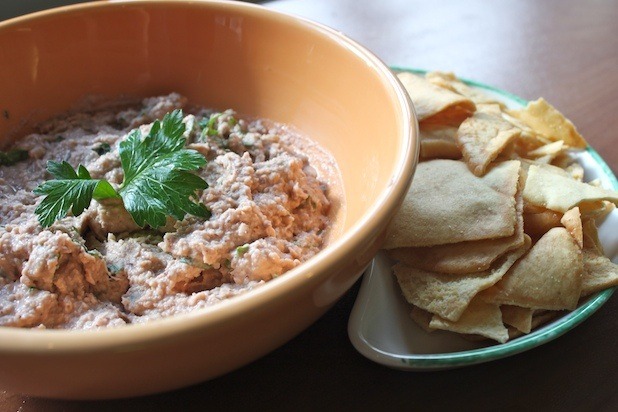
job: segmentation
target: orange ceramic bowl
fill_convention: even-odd
[[[61,8],[10,20],[0,24],[0,114],[0,135],[4,142],[24,134],[29,125],[64,112],[88,96],[113,99],[121,95],[146,96],[178,91],[194,103],[219,109],[234,108],[239,112],[291,124],[326,147],[337,159],[343,179],[345,206],[335,225],[333,241],[313,259],[255,290],[209,308],[144,324],[97,331],[31,330],[0,328],[0,389],[44,397],[84,399],[125,397],[159,392],[197,383],[240,367],[285,343],[312,323],[352,286],[380,247],[387,225],[409,188],[418,153],[417,126],[409,98],[388,68],[375,56],[340,33],[308,21],[240,2],[168,1],[97,2]]]

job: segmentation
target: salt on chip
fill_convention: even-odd
[[[542,167],[538,165],[532,165],[528,168],[526,181],[523,193],[524,200],[532,204],[563,213],[585,201],[606,200],[610,201],[615,204],[618,204],[618,192],[594,186],[574,180],[564,174],[555,172],[547,167]]]
[[[499,281],[518,258],[524,254],[530,245],[529,237],[525,245],[520,248],[506,254],[491,270],[464,275],[452,275],[421,270],[399,263],[394,266],[393,270],[403,294],[407,301],[414,305],[448,320],[457,321],[470,302],[480,291],[489,287]]]
[[[474,176],[463,162],[441,159],[419,163],[410,189],[407,194],[402,206],[395,215],[384,248],[391,249],[402,247],[418,247],[510,236],[514,233],[517,219],[515,196],[518,187],[519,171],[519,161],[509,161],[498,164],[481,178]]]
[[[474,174],[481,177],[485,172],[489,164],[512,142],[520,135],[521,130],[502,118],[498,108],[498,113],[496,113],[496,108],[490,105],[487,107],[481,107],[470,117],[461,124],[458,130],[457,139],[462,150],[464,159]]]
[[[505,343],[509,338],[507,329],[502,322],[502,314],[499,306],[479,299],[473,299],[457,321],[452,321],[440,318],[439,316],[434,316],[429,323],[429,328],[445,330],[461,333],[478,335],[495,340],[501,343]]]
[[[535,131],[546,137],[552,141],[562,140],[567,146],[577,148],[587,148],[587,143],[577,131],[573,123],[567,119],[555,108],[542,98],[529,103],[524,109],[507,111],[510,115],[522,121]]]
[[[537,309],[560,310],[564,309],[573,310],[577,305],[581,290],[582,281],[583,263],[582,255],[578,245],[566,229],[560,227],[549,230],[531,249],[526,255],[516,262],[498,283],[482,293],[484,299],[497,304],[505,304]]]
[[[419,122],[430,120],[442,124],[458,124],[475,111],[475,105],[471,100],[461,95],[444,88],[435,85],[420,76],[407,72],[400,72],[397,76],[407,91],[415,107],[417,118]]]

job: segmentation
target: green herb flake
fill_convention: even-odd
[[[111,264],[107,264],[107,268],[110,273],[114,275],[118,274],[120,272],[125,269],[122,266],[110,263]]]
[[[100,156],[107,153],[111,151],[111,146],[107,143],[103,142],[96,146],[91,149],[94,151]]]
[[[29,158],[29,154],[27,150],[19,149],[14,149],[7,152],[0,151],[0,166],[11,166],[21,161],[23,161]]]
[[[247,244],[243,244],[245,245],[239,246],[236,249],[236,254],[239,256],[241,256],[249,250],[249,245]]]
[[[58,135],[56,136],[54,141],[56,142],[60,142],[64,140],[65,139],[64,136],[60,135]]]
[[[214,136],[218,135],[218,131],[216,125],[217,120],[221,115],[221,113],[217,113],[210,116],[208,120],[203,119],[198,123],[202,129],[202,136]]]
[[[102,258],[102,256],[100,252],[98,250],[94,249],[90,250],[86,249],[86,251],[88,254],[97,258]]]
[[[182,257],[178,260],[185,264],[191,266],[206,270],[211,269],[214,267],[210,265],[202,262],[196,261],[186,257]]]

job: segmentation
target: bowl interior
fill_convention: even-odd
[[[374,62],[357,53],[342,53],[340,49],[350,47],[345,40],[333,41],[333,33],[325,29],[315,30],[314,24],[267,12],[257,7],[240,7],[232,3],[140,2],[79,8],[63,13],[49,13],[43,18],[14,20],[0,29],[0,134],[3,139],[12,139],[27,130],[27,126],[72,108],[86,97],[113,99],[121,95],[142,97],[176,91],[188,97],[190,102],[218,109],[234,108],[239,112],[290,124],[326,147],[335,157],[341,170],[347,200],[345,218],[340,220],[339,234],[351,227],[383,193],[401,162],[406,142],[398,136],[408,121],[397,106],[401,104],[392,87],[385,87],[386,78],[377,76]]]

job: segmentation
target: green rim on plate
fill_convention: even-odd
[[[460,366],[477,363],[513,355],[531,349],[554,339],[565,333],[581,323],[601,307],[612,295],[617,287],[614,287],[597,293],[593,295],[576,309],[554,321],[528,334],[504,343],[467,351],[433,354],[421,354],[404,356],[396,355],[403,364],[427,369]],[[529,102],[525,99],[507,92],[479,82],[466,79],[458,78],[466,84],[478,88],[488,90],[501,96],[524,106]],[[610,182],[614,189],[618,191],[618,180],[610,168],[597,152],[589,145],[586,150],[600,167],[601,171]],[[391,67],[395,71],[404,71],[419,74],[427,74],[426,70]]]

